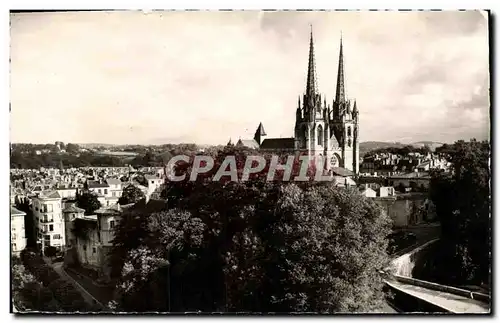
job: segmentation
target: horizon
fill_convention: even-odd
[[[11,90],[10,143],[63,143],[99,144],[99,138],[107,138],[102,145],[159,145],[170,144],[224,145],[230,140],[252,138],[257,125],[262,122],[270,138],[292,137],[297,97],[305,91],[310,23],[313,27],[318,87],[330,105],[335,93],[340,35],[342,29],[347,92],[349,99],[356,99],[360,113],[360,143],[370,141],[408,144],[424,141],[451,143],[463,139],[490,140],[489,63],[488,20],[480,11],[405,12],[259,11],[154,12],[119,11],[111,12],[11,13]]]

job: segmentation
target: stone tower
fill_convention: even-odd
[[[355,100],[354,105],[348,100],[346,99],[344,77],[345,77],[344,68],[343,45],[341,37],[340,43],[340,47],[338,69],[336,91],[336,96],[333,102],[332,121],[332,131],[341,149],[341,157],[340,166],[350,170],[357,174],[359,173],[359,114]]]
[[[324,168],[341,167],[347,168],[357,174],[359,169],[358,110],[355,102],[351,111],[351,103],[345,98],[344,73],[342,38],[340,45],[339,64],[335,99],[332,106],[326,104],[326,100],[318,93],[318,89],[315,63],[313,34],[311,28],[306,89],[301,101],[299,96],[296,112],[296,119],[294,136],[295,142],[295,150],[307,153],[310,158],[321,156],[328,159]]]

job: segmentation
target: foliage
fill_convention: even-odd
[[[92,192],[86,190],[82,192],[77,192],[76,198],[76,202],[77,206],[85,210],[85,215],[89,215],[94,214],[95,211],[101,207],[101,204],[98,199],[97,195]]]
[[[56,256],[57,254],[57,249],[53,246],[48,246],[47,248],[46,246],[44,253],[46,257],[52,258]]]
[[[142,190],[135,186],[130,184],[123,189],[122,195],[119,199],[118,202],[120,205],[124,205],[132,203],[135,203],[144,198],[145,198],[145,195]]]
[[[13,279],[14,301],[16,306],[19,310],[42,311],[54,312],[55,311],[89,311],[90,307],[85,302],[82,296],[71,283],[59,276],[52,267],[48,266],[37,252],[26,249],[21,252],[21,258],[22,266],[18,261],[13,267]]]
[[[435,266],[439,268],[430,270],[427,278],[450,284],[475,284],[490,283],[491,224],[490,215],[491,208],[490,185],[491,174],[490,163],[490,146],[488,142],[479,142],[474,139],[469,142],[459,141],[446,148],[449,160],[452,164],[452,172],[446,173],[439,171],[432,172],[430,195],[436,207],[436,212],[442,228],[442,247]]]
[[[112,268],[115,275],[119,275],[115,304],[121,311],[230,311],[287,312],[293,311],[338,312],[366,311],[376,306],[383,297],[381,280],[377,272],[386,263],[386,237],[390,230],[390,220],[375,203],[361,196],[356,190],[334,188],[328,183],[305,182],[299,185],[281,182],[278,177],[268,183],[262,174],[257,174],[246,182],[210,181],[215,172],[210,172],[193,181],[167,183],[165,193],[171,209],[151,212],[140,208],[125,211],[116,229],[112,253]],[[228,147],[216,157],[216,166],[228,154],[236,154],[239,173],[242,167],[240,162],[247,152]]]
[[[63,311],[73,312],[76,311],[86,311],[88,307],[84,300],[82,296],[70,282],[63,278],[59,278],[51,282],[48,287],[52,292],[55,298],[59,303]]]
[[[364,156],[365,157],[373,156],[374,155],[378,154],[389,153],[403,156],[407,156],[410,153],[419,153],[423,155],[427,155],[427,154],[432,152],[432,151],[428,145],[424,145],[423,147],[415,147],[411,145],[405,145],[407,146],[399,147],[387,147],[375,149],[367,152]]]

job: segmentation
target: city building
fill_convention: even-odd
[[[11,220],[11,249],[13,254],[18,256],[22,250],[26,247],[25,224],[25,219],[26,213],[15,208],[11,206],[10,208]]]
[[[49,246],[53,246],[61,250],[65,245],[65,224],[62,212],[62,199],[58,192],[53,190],[51,191],[42,191],[38,196],[34,197],[32,205],[34,220],[35,231],[37,234],[37,241],[43,249]]]

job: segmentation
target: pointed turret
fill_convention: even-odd
[[[232,146],[233,144],[232,143],[232,139],[230,138],[227,144],[227,146]]]
[[[314,98],[317,91],[316,74],[315,67],[314,46],[312,29],[311,25],[310,42],[309,54],[308,69],[307,79],[306,90],[306,96],[309,98]]]
[[[338,74],[336,92],[336,97],[335,101],[338,103],[343,102],[345,102],[345,95],[344,74],[344,69],[343,54],[343,50],[342,37],[341,35],[340,44],[339,62],[338,69]]]
[[[261,140],[263,136],[267,136],[266,135],[265,131],[261,122],[260,122],[258,127],[256,131],[254,136],[254,140],[260,145],[261,144]]]
[[[354,101],[354,105],[352,113],[353,119],[357,119],[358,116],[358,112],[356,100]]]

